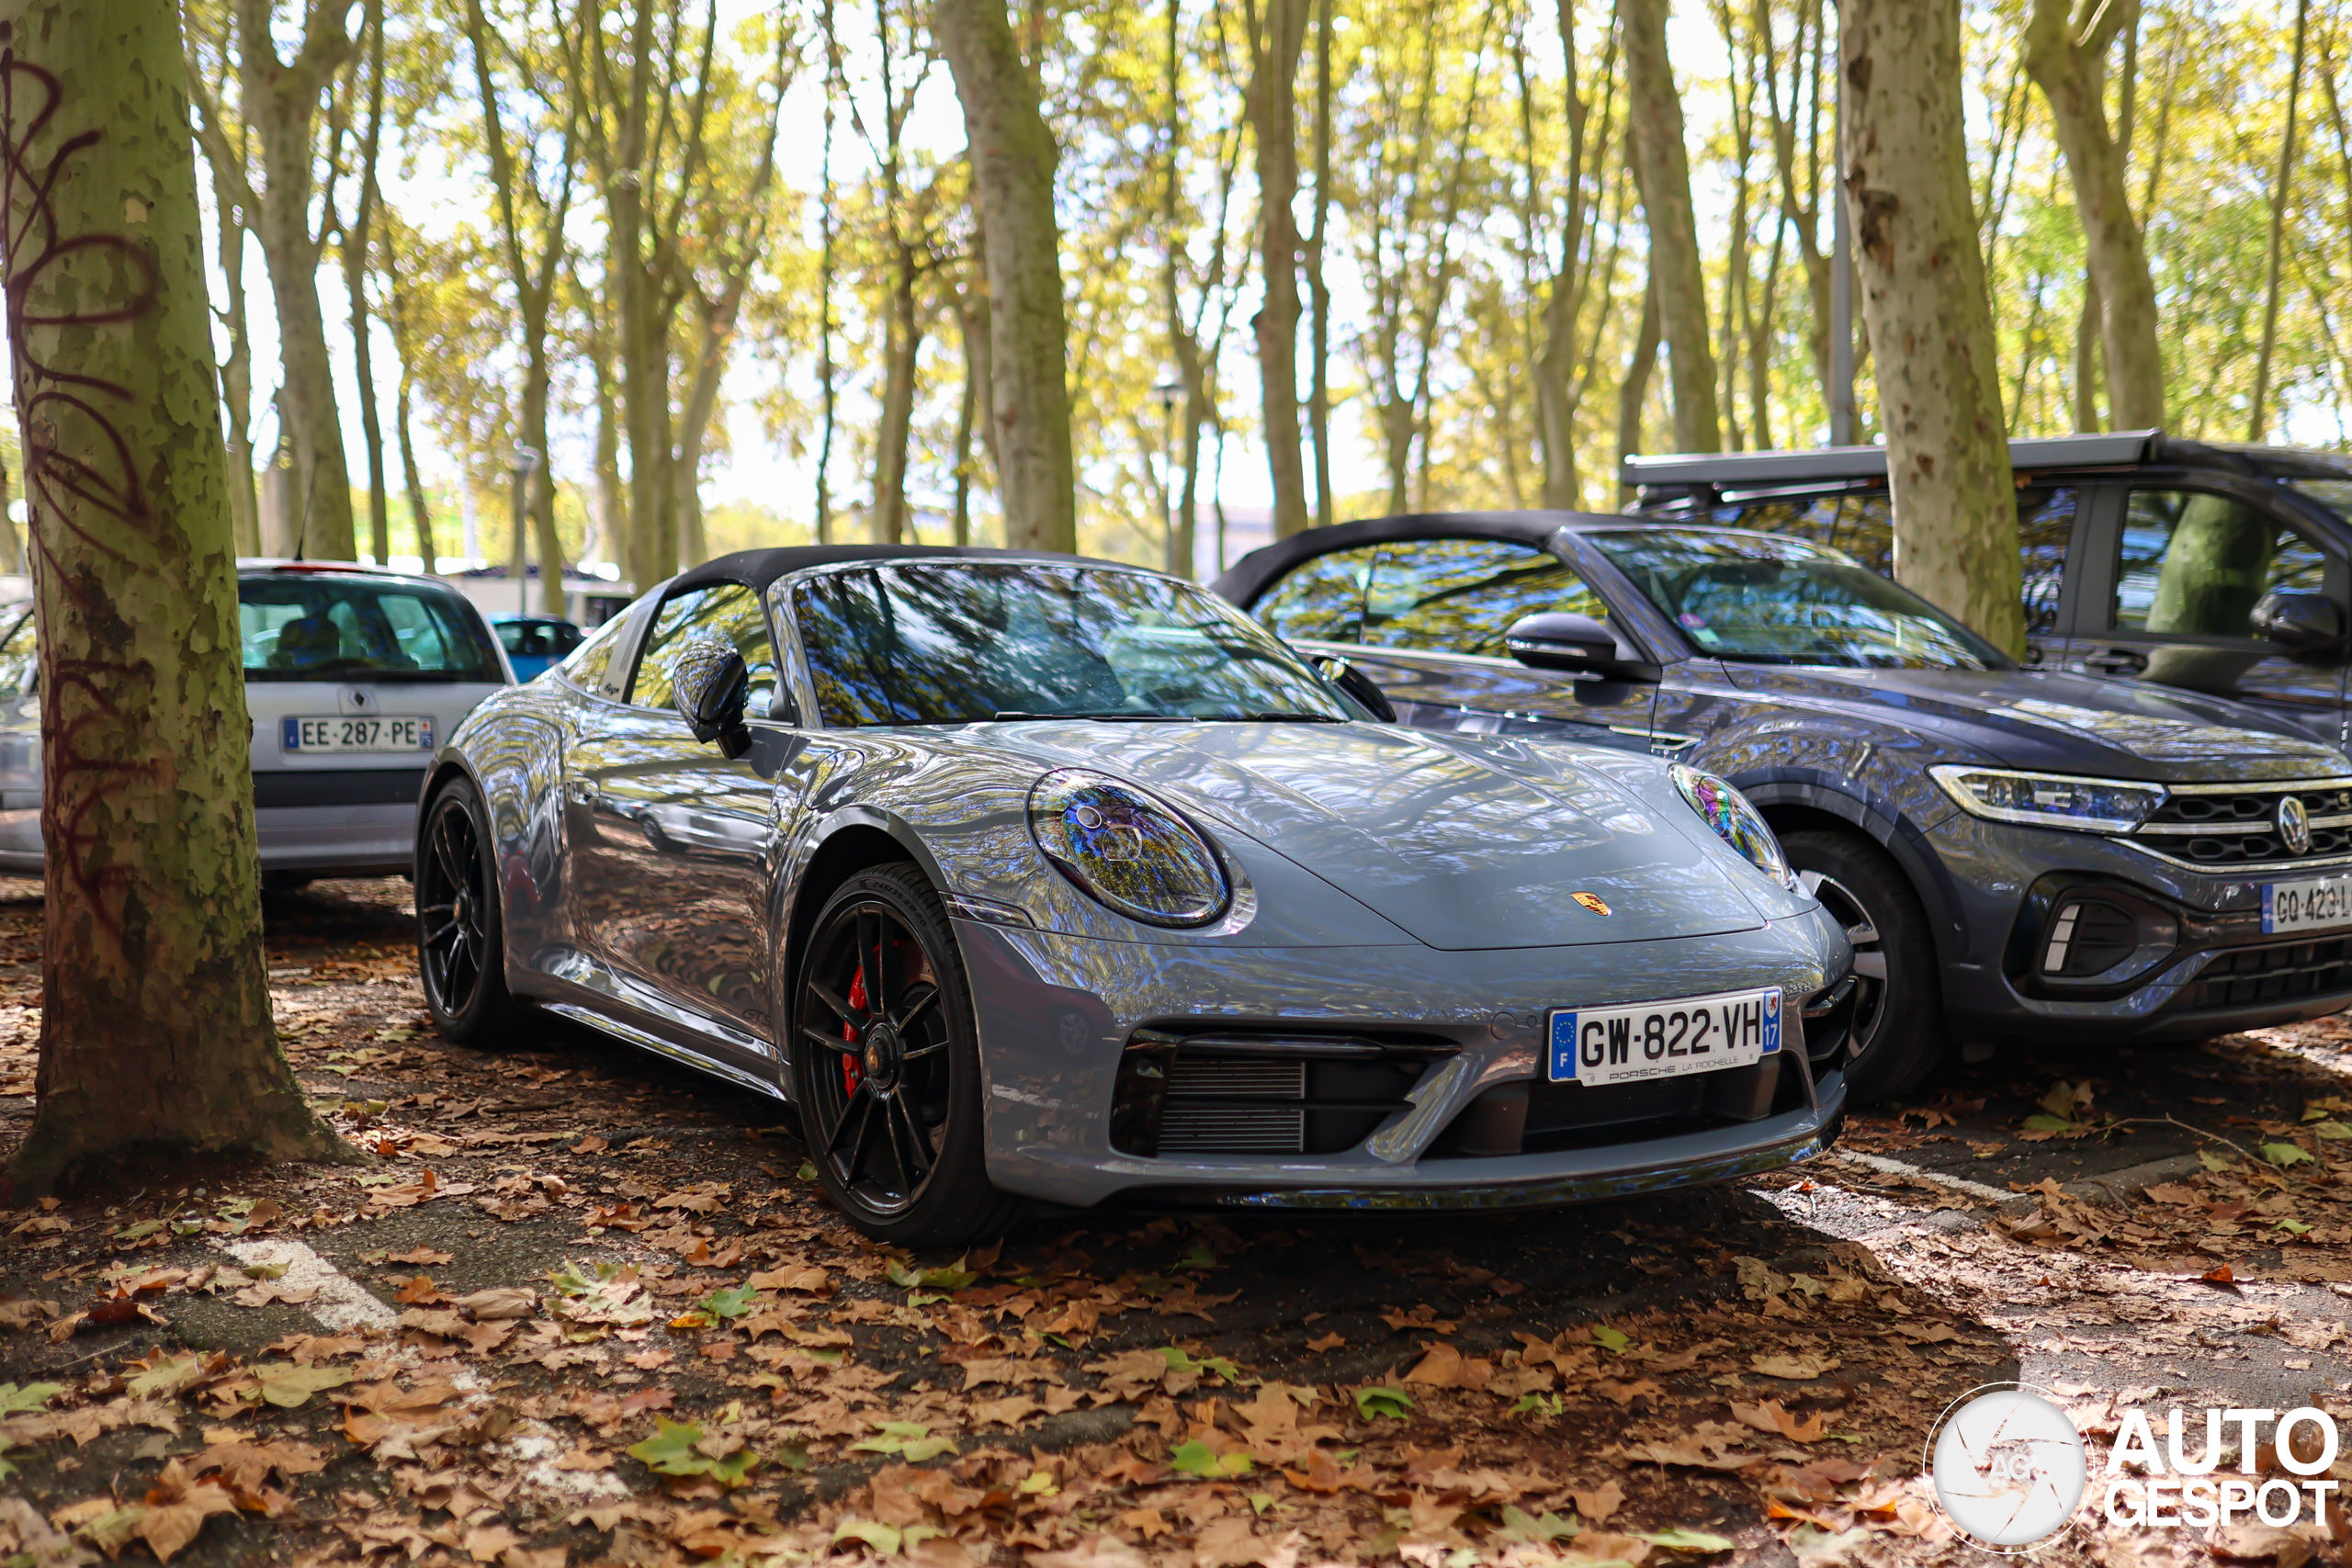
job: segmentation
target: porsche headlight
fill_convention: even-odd
[[[1673,784],[1682,797],[1724,842],[1770,877],[1792,891],[1802,890],[1776,838],[1755,807],[1732,784],[1719,777],[1677,763],[1668,766]]]
[[[1153,925],[1195,927],[1218,918],[1229,902],[1229,887],[1225,871],[1206,839],[1172,807],[1116,778],[1078,770],[1061,770],[1046,775],[1032,789],[1028,809],[1032,833],[1046,857],[1080,889],[1118,913]]]
[[[1974,816],[1998,820],[2079,830],[2129,832],[2139,828],[2165,798],[2167,792],[2157,784],[2056,774],[2043,774],[1958,765],[1939,765],[1928,772],[1958,806]]]

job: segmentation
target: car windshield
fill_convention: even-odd
[[[1833,550],[1794,540],[1736,532],[1628,530],[1587,536],[1702,651],[1729,661],[1847,667],[1982,670],[2008,668],[2010,662],[1992,646],[1916,595]]]
[[[1187,583],[1138,572],[1071,565],[957,562],[840,570],[794,583],[791,604],[827,726],[967,723],[1012,717],[1338,721],[1352,716],[1331,688],[1283,645],[1224,602]]]
[[[494,650],[464,604],[447,590],[326,572],[246,577],[239,581],[239,615],[243,669],[248,682],[282,682],[334,680],[503,682],[504,676]]]

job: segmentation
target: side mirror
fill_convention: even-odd
[[[743,756],[751,748],[751,737],[744,721],[750,691],[748,669],[740,652],[724,639],[706,634],[688,638],[671,662],[671,674],[676,706],[697,741],[717,743],[722,754],[730,761]]]
[[[1598,671],[1611,669],[1622,663],[1616,637],[1600,621],[1577,613],[1547,612],[1525,615],[1511,625],[1506,634],[1506,644],[1513,659],[1531,668]]]
[[[1398,721],[1393,705],[1374,682],[1346,660],[1329,655],[1318,655],[1313,660],[1316,670],[1376,721],[1393,724]]]
[[[2290,592],[2272,592],[2262,596],[2252,612],[2251,626],[2257,636],[2296,651],[2318,651],[2340,648],[2345,637],[2345,618],[2340,607],[2324,594]]]

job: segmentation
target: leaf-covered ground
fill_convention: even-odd
[[[414,981],[402,882],[328,884],[269,900],[273,993],[295,1066],[371,1165],[220,1174],[0,1216],[0,1564],[45,1568],[116,1556],[202,1563],[667,1564],[696,1562],[1239,1565],[1959,1562],[1920,1479],[1923,1440],[1945,1404],[1979,1383],[2021,1377],[2056,1390],[2094,1435],[2129,1404],[2346,1404],[2352,1373],[2338,1280],[2352,1280],[2352,1038],[2335,1021],[2189,1051],[1956,1071],[1904,1114],[1858,1119],[1846,1156],[1769,1182],[1513,1219],[1280,1223],[1103,1213],[1032,1226],[968,1257],[912,1257],[865,1244],[822,1201],[774,1106],[569,1028],[506,1054],[464,1051],[431,1032]],[[0,1154],[28,1120],[38,1011],[39,889],[0,883]],[[2112,1530],[2092,1518],[2042,1561],[2303,1560],[2325,1533]]]

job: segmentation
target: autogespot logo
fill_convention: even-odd
[[[2020,1383],[2001,1383],[1974,1389],[1948,1406],[1928,1438],[1928,1471],[1939,1505],[1962,1540],[1984,1550],[2003,1554],[2025,1553],[2049,1541],[2073,1523],[2086,1491],[2087,1468],[2084,1442],[2065,1413],[2041,1390]]]

